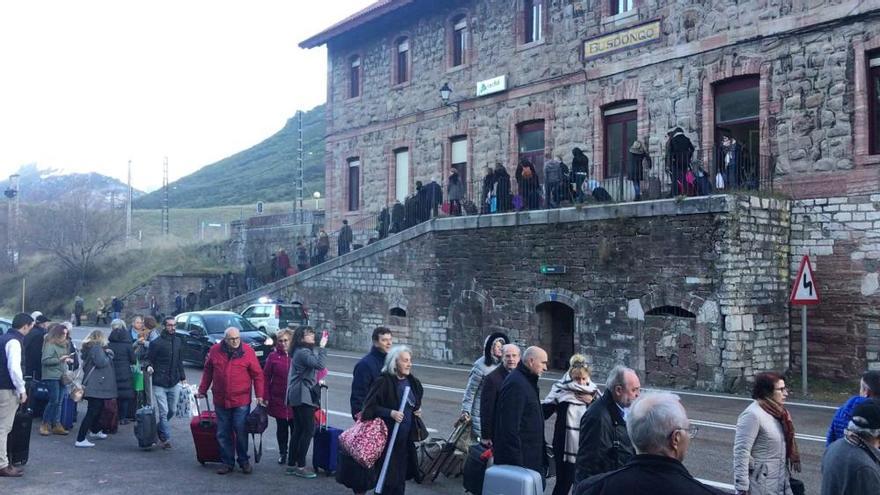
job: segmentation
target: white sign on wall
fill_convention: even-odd
[[[476,96],[479,97],[503,91],[507,89],[506,84],[506,75],[502,75],[497,77],[478,82],[476,88]]]

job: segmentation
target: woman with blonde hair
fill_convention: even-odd
[[[263,397],[268,403],[268,414],[276,419],[276,438],[278,443],[279,453],[278,464],[284,465],[287,461],[289,441],[294,435],[293,409],[286,405],[286,397],[290,364],[290,351],[294,332],[289,327],[276,332],[277,342],[274,351],[267,357],[263,372],[265,385]],[[294,450],[296,445],[290,451]]]
[[[98,428],[99,420],[105,399],[113,399],[117,397],[117,386],[112,359],[114,355],[113,351],[107,348],[108,342],[103,332],[95,330],[84,339],[81,348],[84,375],[83,384],[85,391],[84,397],[87,401],[88,405],[86,414],[80,426],[75,445],[77,447],[86,448],[95,446],[86,437],[88,432],[92,438],[104,439],[108,436]]]
[[[61,377],[67,370],[67,364],[74,362],[68,350],[66,336],[66,327],[61,324],[53,324],[44,339],[42,350],[42,380],[49,390],[49,400],[43,412],[39,433],[44,436],[52,434],[65,435],[69,433],[60,422],[61,410],[60,405],[64,388],[61,383]]]
[[[562,378],[553,384],[551,390],[542,402],[542,406],[545,420],[556,413],[553,440],[554,461],[556,465],[557,481],[552,495],[568,495],[575,478],[576,460],[579,444],[580,422],[587,408],[599,394],[597,387],[591,380],[591,370],[584,355],[576,354],[569,359],[569,368]]]

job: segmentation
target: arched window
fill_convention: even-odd
[[[674,306],[661,306],[654,308],[647,312],[645,316],[671,316],[689,318],[695,318],[695,314],[680,307]]]
[[[399,307],[394,307],[389,310],[389,314],[390,316],[401,317],[407,317],[407,314],[405,310]]]

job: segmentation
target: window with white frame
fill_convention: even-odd
[[[354,56],[350,58],[349,83],[349,97],[354,98],[360,96],[361,88],[361,60],[359,56]]]
[[[539,41],[543,38],[543,32],[544,0],[524,0],[524,43],[529,43]]]
[[[451,168],[455,168],[458,172],[459,177],[462,183],[466,183],[468,178],[467,175],[467,155],[468,141],[466,136],[452,137],[450,141],[451,155]]]
[[[452,66],[455,67],[462,65],[466,63],[466,51],[468,40],[467,20],[466,16],[463,15],[456,18],[453,22],[452,51]]]
[[[410,66],[410,44],[408,38],[400,38],[396,44],[396,63],[395,84],[402,84],[408,82],[410,78],[409,70]]]
[[[635,0],[605,0],[610,2],[610,15],[616,15],[628,12],[634,8],[634,4]]]
[[[401,148],[394,151],[395,157],[395,199],[403,203],[409,194],[409,152],[408,148]]]

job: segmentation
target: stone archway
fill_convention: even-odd
[[[580,348],[578,330],[581,326],[579,321],[585,314],[585,304],[583,298],[573,292],[563,289],[545,289],[537,292],[532,300],[535,313],[533,322],[538,330],[534,343],[548,352],[548,367],[552,369],[565,370],[568,366],[568,361],[572,354],[579,352]]]

